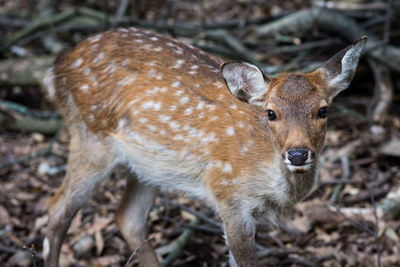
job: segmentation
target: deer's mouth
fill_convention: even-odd
[[[289,170],[289,171],[294,172],[303,172],[307,171],[311,168],[312,164],[311,162],[303,165],[294,165],[290,163],[287,163],[285,162],[286,165]]]

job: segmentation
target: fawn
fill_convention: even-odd
[[[311,73],[284,74],[276,78],[267,77],[258,67],[248,63],[226,63],[192,46],[146,30],[132,27],[108,31],[81,42],[73,50],[60,55],[47,73],[44,82],[48,96],[58,107],[68,125],[71,139],[66,177],[49,204],[49,222],[42,248],[46,266],[57,266],[62,241],[73,217],[97,187],[117,165],[127,165],[131,171],[115,220],[131,249],[139,247],[146,238],[146,221],[158,190],[178,189],[201,199],[217,210],[222,220],[230,253],[230,266],[258,266],[254,241],[257,224],[277,225],[289,215],[295,203],[305,198],[312,190],[316,182],[319,155],[324,142],[328,108],[334,96],[347,87],[352,79],[367,38],[363,38],[334,56],[322,67]],[[140,266],[159,266],[158,260],[151,246],[146,242],[137,255]]]

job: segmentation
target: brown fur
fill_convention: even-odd
[[[217,209],[223,221],[232,255],[230,263],[240,266],[257,266],[254,239],[257,224],[276,224],[289,215],[294,204],[308,195],[314,186],[318,159],[326,131],[326,118],[318,118],[319,108],[330,105],[332,95],[328,86],[329,70],[321,69],[308,74],[285,74],[277,78],[270,78],[260,74],[256,83],[243,83],[246,92],[238,91],[235,99],[218,69],[222,62],[198,49],[161,35],[134,28],[109,31],[86,40],[70,51],[60,55],[45,80],[49,96],[54,100],[67,122],[71,136],[70,151],[67,174],[63,184],[49,203],[49,224],[45,241],[47,251],[44,255],[47,266],[56,266],[62,240],[75,213],[87,200],[98,184],[119,164],[127,165],[134,172],[129,177],[125,192],[116,214],[116,222],[132,250],[136,249],[145,239],[147,216],[159,188],[180,189],[202,198]],[[284,162],[288,149],[307,148],[311,154],[308,168],[289,170]],[[138,256],[141,266],[158,266],[156,255],[147,243],[139,252]],[[247,63],[241,77],[231,76],[237,79],[256,79],[247,73],[259,71]],[[250,102],[245,100],[261,85],[268,85]],[[276,111],[277,119],[269,122],[266,113],[267,108]],[[335,73],[341,61],[337,58],[328,64]],[[261,107],[250,103],[264,103]]]

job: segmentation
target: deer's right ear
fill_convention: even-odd
[[[224,78],[228,88],[233,96],[244,102],[262,107],[265,103],[265,95],[267,91],[270,79],[262,73],[260,69],[254,65],[247,63],[224,63],[221,67],[221,71],[223,78]]]

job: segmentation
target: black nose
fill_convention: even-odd
[[[289,149],[288,152],[288,158],[291,163],[295,166],[299,166],[304,165],[309,156],[308,153],[308,149]]]

